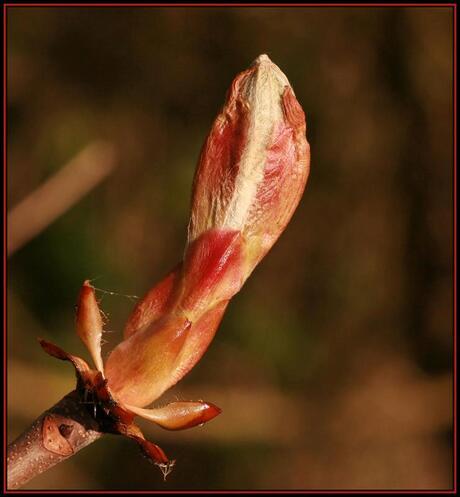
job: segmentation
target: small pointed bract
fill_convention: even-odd
[[[97,370],[103,373],[103,363],[101,355],[101,342],[103,330],[103,318],[97,302],[94,289],[90,284],[89,280],[86,280],[81,288],[77,304],[76,319],[76,328],[79,336],[89,351]]]
[[[132,406],[126,405],[127,409],[139,416],[149,420],[168,430],[181,430],[204,424],[212,419],[221,413],[221,409],[212,404],[201,401],[180,401],[170,403],[163,407],[151,409],[145,409]]]

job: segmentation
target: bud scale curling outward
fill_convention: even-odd
[[[103,318],[96,299],[94,290],[87,279],[81,288],[77,306],[76,317],[76,325],[77,333],[87,348],[93,360],[98,371],[103,372],[103,364],[101,354],[101,342],[103,330]]]
[[[306,137],[305,116],[285,75],[266,55],[260,55],[251,67],[237,76],[230,87],[224,107],[214,123],[202,150],[194,180],[190,223],[184,261],[138,304],[126,327],[126,340],[113,350],[106,363],[106,373],[111,390],[118,399],[132,405],[142,407],[152,402],[187,373],[201,357],[214,335],[229,300],[241,287],[254,268],[284,230],[300,199],[309,173],[309,147]]]
[[[285,228],[300,200],[309,172],[310,155],[304,114],[285,75],[266,55],[260,55],[249,68],[234,79],[222,110],[215,120],[203,147],[194,179],[188,238],[183,260],[137,304],[125,327],[123,341],[111,351],[104,368],[101,356],[101,342],[103,322],[93,288],[86,280],[80,292],[77,310],[77,332],[91,354],[97,370],[90,369],[86,362],[45,341],[41,342],[43,349],[55,357],[72,362],[85,397],[89,392],[104,412],[104,425],[109,432],[123,434],[137,441],[147,455],[154,460],[166,477],[175,461],[169,461],[161,448],[145,440],[140,430],[132,421],[134,416],[141,416],[168,430],[179,430],[199,425],[212,419],[221,412],[217,406],[205,401],[182,401],[151,409],[144,408],[183,377],[200,359],[214,336],[230,299],[238,292],[254,268],[272,246]]]

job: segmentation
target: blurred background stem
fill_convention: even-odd
[[[82,198],[86,194],[94,188],[111,173],[116,163],[116,155],[114,146],[110,143],[102,141],[95,141],[88,145],[54,175],[8,212],[7,219],[7,255],[11,255],[43,230]]]

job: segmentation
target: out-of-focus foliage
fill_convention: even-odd
[[[268,53],[287,75],[306,112],[312,153],[311,174],[303,200],[288,229],[232,302],[211,347],[190,375],[164,396],[165,400],[202,398],[217,403],[224,412],[207,426],[175,434],[148,427],[145,432],[179,462],[167,481],[139,455],[135,443],[109,436],[29,483],[27,488],[98,489],[342,489],[449,488],[452,484],[452,387],[453,293],[452,229],[453,125],[452,8],[57,8],[7,8],[8,208],[12,208],[94,139],[107,139],[116,145],[119,165],[105,181],[10,258],[8,268],[8,435],[14,439],[39,413],[73,388],[72,368],[48,359],[39,349],[36,336],[46,337],[76,354],[85,354],[74,331],[73,308],[79,287],[89,277],[96,287],[127,295],[144,293],[180,259],[185,241],[192,178],[200,148],[232,78],[261,53]],[[133,303],[129,298],[101,293],[102,306],[110,316],[107,351],[116,344]]]

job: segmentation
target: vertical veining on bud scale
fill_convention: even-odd
[[[274,65],[266,55],[261,55],[253,63],[254,71],[244,82],[241,88],[241,96],[249,105],[249,130],[247,134],[247,138],[233,192],[232,198],[224,219],[223,226],[232,229],[243,229],[245,224],[259,184],[263,180],[266,157],[266,149],[273,132],[274,126],[282,120],[283,116],[280,101],[285,87],[289,85],[288,80],[275,64]]]

